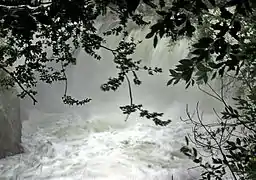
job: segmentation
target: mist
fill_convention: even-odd
[[[180,120],[180,117],[186,117],[185,109],[187,105],[193,110],[200,101],[200,110],[204,112],[210,120],[213,116],[212,108],[221,109],[220,103],[208,95],[198,90],[197,86],[186,89],[183,83],[173,86],[166,85],[170,77],[168,70],[176,65],[178,61],[188,55],[189,40],[185,39],[179,40],[170,47],[167,39],[161,39],[155,49],[151,40],[144,40],[149,28],[140,29],[130,24],[129,38],[134,37],[136,41],[143,40],[132,57],[135,61],[141,59],[143,64],[152,67],[158,66],[164,70],[162,74],[151,76],[144,72],[139,73],[142,84],[138,86],[132,85],[134,104],[142,104],[148,110],[166,113],[163,118],[173,120],[168,127],[159,127],[149,120],[141,118],[136,114],[131,115],[127,122],[119,107],[130,103],[128,88],[126,81],[116,92],[103,92],[100,88],[101,84],[105,83],[109,77],[115,77],[117,73],[111,53],[105,50],[99,50],[102,57],[100,61],[89,56],[81,49],[76,49],[75,54],[78,63],[67,70],[68,82],[68,94],[77,99],[92,98],[91,102],[80,107],[76,106],[70,106],[63,104],[61,97],[63,96],[65,86],[62,81],[51,85],[40,83],[37,87],[38,92],[37,99],[39,104],[32,105],[31,100],[27,98],[22,101],[22,108],[29,114],[28,120],[23,122],[23,144],[26,150],[25,155],[18,155],[9,159],[1,160],[6,168],[0,177],[10,177],[15,174],[22,179],[99,179],[119,180],[124,179],[170,179],[172,175],[178,180],[190,180],[197,179],[199,173],[195,171],[186,171],[189,166],[188,159],[178,151],[184,142],[184,136],[189,132],[191,127]],[[113,20],[110,16],[109,20],[104,23],[98,22],[99,33],[115,25],[115,22],[108,24]],[[121,37],[109,37],[105,46],[115,48]],[[219,88],[219,81],[213,82],[214,87]],[[14,168],[9,168],[15,163],[20,165]]]

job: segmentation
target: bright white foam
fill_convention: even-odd
[[[147,120],[139,120],[142,122],[131,123],[126,127],[122,127],[123,118],[119,116],[101,117],[96,117],[90,121],[86,121],[73,114],[66,114],[62,116],[54,115],[43,116],[38,112],[34,112],[32,118],[41,118],[36,121],[32,120],[24,122],[23,140],[26,150],[25,154],[7,158],[1,161],[1,177],[12,178],[16,175],[21,179],[47,179],[51,180],[56,179],[109,179],[113,180],[132,179],[136,179],[140,180],[147,179],[170,179],[173,174],[176,179],[189,180],[196,176],[195,172],[188,172],[184,169],[188,166],[187,159],[179,152],[179,148],[183,143],[182,139],[187,128],[180,122],[175,122],[168,127],[157,127],[153,124],[149,123],[143,123]],[[102,121],[106,121],[104,125],[98,122]],[[108,121],[109,118],[116,118],[112,120]]]

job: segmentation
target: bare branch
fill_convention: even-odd
[[[125,75],[128,85],[129,94],[130,100],[130,104],[132,107],[133,103],[133,99],[131,85],[129,78],[126,73]],[[126,117],[125,121],[127,121],[130,115],[129,112]]]

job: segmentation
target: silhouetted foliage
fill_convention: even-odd
[[[177,84],[181,81],[185,81],[187,89],[190,86],[205,84],[209,86],[209,81],[217,78],[232,77],[234,81],[239,81],[243,86],[244,92],[241,97],[234,97],[234,101],[238,103],[233,107],[227,104],[223,96],[223,92],[219,94],[213,90],[213,97],[222,102],[225,108],[220,116],[216,111],[216,115],[218,119],[217,123],[205,123],[202,118],[198,108],[194,114],[196,118],[187,110],[188,119],[184,122],[189,122],[194,125],[192,136],[186,138],[187,146],[182,147],[181,151],[199,165],[202,170],[201,179],[222,179],[230,173],[232,179],[255,179],[255,155],[256,151],[255,146],[255,102],[256,98],[255,93],[255,72],[256,68],[255,63],[255,34],[255,2],[247,0],[229,1],[225,3],[218,4],[214,1],[207,3],[204,1],[183,1],[175,1],[169,11],[161,11],[157,13],[163,16],[161,21],[151,27],[151,32],[145,37],[149,38],[154,37],[152,45],[157,46],[157,39],[164,36],[172,38],[175,42],[181,36],[191,38],[204,23],[208,22],[207,35],[199,35],[192,45],[190,53],[188,57],[179,61],[175,69],[170,69],[170,76],[172,77],[167,84],[168,86]],[[213,160],[211,161],[198,153],[196,149],[202,149]],[[190,140],[194,146],[188,146]],[[210,10],[209,3],[212,5]]]
[[[76,100],[67,94],[67,80],[65,71],[68,66],[77,64],[72,52],[72,45],[76,48],[82,47],[86,53],[98,60],[102,58],[96,51],[102,48],[111,52],[118,71],[117,77],[110,77],[106,83],[101,86],[102,91],[117,90],[127,80],[129,90],[130,104],[119,107],[127,117],[134,112],[139,112],[141,116],[152,120],[158,125],[167,125],[171,120],[165,121],[160,120],[162,113],[146,111],[141,104],[134,104],[132,93],[132,83],[137,86],[142,83],[136,72],[143,70],[150,74],[161,73],[163,69],[150,67],[142,67],[140,61],[129,58],[134,52],[138,43],[132,39],[128,41],[126,27],[128,20],[133,21],[139,26],[150,24],[144,18],[144,14],[136,13],[136,9],[142,2],[155,11],[158,22],[151,24],[150,31],[145,38],[151,39],[155,48],[161,38],[169,38],[174,42],[182,38],[188,38],[193,42],[188,57],[181,59],[175,68],[169,70],[171,78],[167,83],[168,87],[184,81],[187,87],[204,84],[209,86],[209,82],[214,79],[229,77],[241,83],[244,91],[240,97],[233,97],[237,105],[231,106],[225,102],[224,96],[213,91],[213,97],[222,102],[225,108],[221,115],[216,112],[217,124],[207,124],[203,121],[198,108],[196,108],[196,121],[187,109],[188,120],[184,120],[194,125],[192,137],[186,137],[187,146],[182,147],[181,151],[190,158],[203,169],[200,179],[223,179],[229,172],[233,179],[255,179],[255,156],[256,150],[255,140],[256,90],[255,85],[256,59],[256,15],[255,11],[256,2],[252,0],[178,0],[168,1],[161,0],[155,1],[145,0],[141,2],[137,0],[132,1],[102,0],[69,0],[27,1],[0,1],[0,38],[2,42],[0,48],[0,67],[8,76],[3,84],[7,86],[14,86],[14,82],[20,86],[23,91],[20,95],[21,97],[30,96],[35,103],[34,95],[37,93],[36,86],[39,80],[50,84],[56,81],[66,81],[63,103],[81,105],[88,103],[91,99]],[[110,10],[119,17],[119,25],[109,31],[103,32],[104,36],[99,36],[94,23],[98,17],[106,15]],[[115,50],[105,46],[105,36],[122,35],[123,37]],[[200,155],[198,148],[209,154],[210,160]],[[59,64],[59,68],[53,67],[49,63]],[[52,56],[47,52],[49,48],[53,51]],[[20,58],[24,58],[24,63],[17,62]],[[14,70],[15,63],[20,63]],[[205,29],[205,33],[197,34]],[[129,81],[131,76],[133,81]],[[238,134],[236,129],[240,129]]]
[[[2,40],[1,49],[1,62],[0,67],[23,91],[18,95],[22,98],[29,95],[35,104],[37,101],[34,96],[37,94],[36,87],[39,81],[51,84],[57,81],[65,81],[65,90],[62,99],[65,104],[74,105],[84,105],[92,100],[87,98],[80,100],[74,98],[67,94],[68,82],[66,71],[67,66],[76,65],[76,59],[73,55],[74,48],[82,47],[85,52],[99,61],[101,57],[96,51],[102,48],[112,52],[113,56],[113,60],[119,72],[115,78],[109,78],[108,82],[102,85],[101,89],[105,91],[116,90],[126,80],[129,84],[130,105],[122,106],[121,110],[128,115],[135,111],[140,111],[141,115],[154,120],[157,125],[166,124],[158,118],[162,114],[152,113],[142,109],[142,105],[135,105],[132,99],[131,83],[128,76],[133,76],[133,83],[140,86],[141,82],[136,72],[142,69],[151,75],[162,72],[161,68],[142,67],[139,62],[128,57],[133,54],[136,47],[139,42],[127,41],[127,33],[125,29],[128,21],[128,18],[140,25],[145,25],[149,23],[144,21],[142,16],[133,13],[140,3],[138,0],[133,2],[127,1],[119,1],[109,0],[105,1],[97,0],[93,1],[89,0],[61,0],[52,0],[50,1],[0,1],[0,35]],[[120,25],[104,33],[103,37],[98,34],[94,23],[98,17],[104,15],[111,10],[120,18]],[[105,36],[118,35],[122,34],[123,38],[116,49],[111,49],[104,46]],[[156,7],[152,2],[145,0],[145,3],[152,7]],[[24,63],[19,63],[20,59],[24,59]],[[52,54],[48,53],[51,49]],[[15,69],[12,67],[17,64]]]

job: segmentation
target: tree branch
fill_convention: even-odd
[[[32,94],[23,87],[23,86],[19,81],[13,74],[13,73],[8,70],[2,65],[0,63],[0,68],[6,72],[7,74],[11,76],[11,77],[19,86],[25,93],[26,94],[33,100],[33,103],[34,105],[38,102]]]
[[[133,99],[131,85],[129,78],[126,73],[125,75],[128,85],[129,94],[130,100],[130,104],[132,107],[133,103]],[[126,117],[125,121],[127,121],[130,115],[129,112]]]

